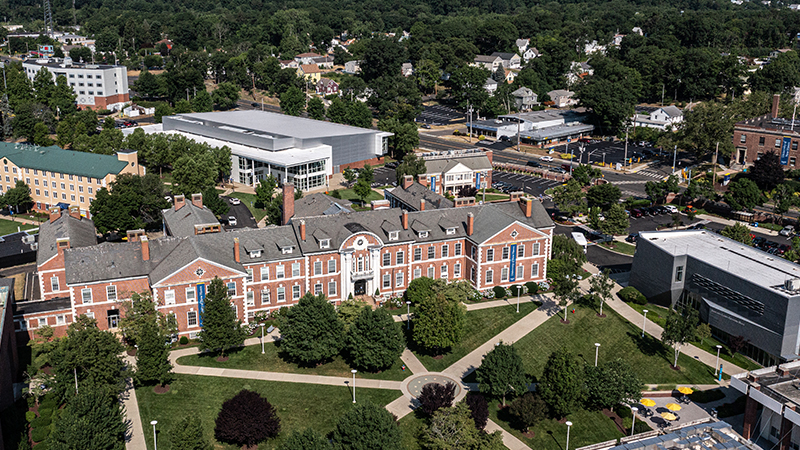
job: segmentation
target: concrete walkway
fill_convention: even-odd
[[[147,450],[145,440],[142,422],[140,415],[136,393],[134,387],[132,377],[126,380],[126,388],[120,397],[122,401],[126,418],[130,423],[131,427],[126,438],[126,450]],[[126,355],[124,360],[129,368],[135,367],[135,358]]]

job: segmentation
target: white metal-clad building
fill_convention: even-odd
[[[130,101],[127,74],[127,68],[123,66],[80,63],[73,62],[71,58],[67,57],[63,59],[42,59],[23,61],[23,69],[27,77],[32,81],[41,69],[45,68],[52,74],[54,81],[60,75],[64,75],[77,97],[76,101],[79,108],[104,109],[117,110]]]

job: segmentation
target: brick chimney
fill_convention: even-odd
[[[141,240],[140,237],[145,236],[145,231],[142,229],[138,229],[136,230],[128,230],[126,234],[127,234],[128,242],[137,242]]]
[[[390,206],[390,202],[387,200],[383,199],[381,200],[375,200],[370,202],[371,204],[371,209],[373,210],[384,209],[388,209]]]
[[[57,250],[57,254],[63,256],[63,253],[65,249],[69,249],[70,247],[70,241],[69,237],[65,237],[67,238],[58,238],[56,242]]]
[[[428,180],[427,176],[423,175],[419,175],[421,176],[418,176],[418,182],[422,185],[426,187],[428,187]]]
[[[778,117],[779,109],[780,95],[778,94],[774,94],[772,103],[771,116],[774,119]]]
[[[70,213],[69,211],[70,216],[79,220],[82,218],[80,213],[80,209],[79,206],[70,206]]]
[[[143,261],[148,261],[150,258],[149,246],[149,242],[147,237],[146,235],[142,235],[140,239],[141,242],[142,258]]]
[[[203,205],[203,202],[202,193],[194,193],[196,194],[192,194],[191,198],[192,204],[198,208],[202,209]]]
[[[174,205],[175,211],[177,211],[181,209],[186,203],[185,196],[183,195],[175,195],[174,198]]]
[[[404,175],[402,184],[402,188],[405,190],[409,188],[413,183],[415,178],[411,175]]]
[[[532,214],[532,208],[533,200],[530,198],[528,198],[523,197],[519,199],[519,204],[522,210],[525,215],[525,217],[530,218]]]
[[[473,213],[469,212],[467,216],[467,235],[470,236],[473,234],[474,230],[474,217]]]
[[[425,211],[426,202],[425,199],[420,199],[420,211]]]
[[[510,201],[520,200],[524,195],[524,192],[520,191],[514,191],[516,192],[511,192],[509,198]]]
[[[237,237],[238,238],[234,238],[234,258],[237,263],[240,262],[240,247],[239,238]]]
[[[294,188],[293,184],[287,183],[283,187],[283,206],[282,221],[282,225],[287,225],[294,214]]]
[[[300,237],[302,241],[306,241],[306,224],[304,220],[300,220],[299,225],[299,227]]]
[[[485,153],[491,165],[493,162],[493,151],[489,150],[488,149]]]
[[[406,230],[408,229],[408,214],[406,210],[403,210],[401,216],[401,221],[403,229]]]
[[[54,206],[49,208],[49,218],[50,224],[60,218],[62,213],[61,208],[57,206]]]

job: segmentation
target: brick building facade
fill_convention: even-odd
[[[793,124],[791,120],[782,119],[778,117],[778,112],[780,96],[774,95],[771,113],[767,115],[742,121],[735,124],[733,139],[735,151],[732,157],[732,162],[746,165],[752,163],[768,152],[773,151],[781,157],[781,163],[787,169],[796,169],[800,154],[797,147],[800,140],[800,120]]]

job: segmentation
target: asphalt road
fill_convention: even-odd
[[[419,148],[421,149],[435,151],[443,151],[474,148],[478,145],[474,143],[471,144],[466,142],[462,143],[447,140],[424,134],[419,134]]]
[[[494,171],[492,174],[492,183],[501,181],[515,186],[526,193],[536,196],[543,195],[545,190],[563,184],[559,181],[549,180],[539,177],[535,177],[526,175],[505,173],[505,172]]]
[[[241,110],[262,110],[262,104],[251,100],[241,99],[237,101],[237,108]],[[269,104],[263,103],[263,110],[271,112],[280,113],[281,111],[280,107]]]
[[[229,216],[235,217],[238,225],[232,226],[227,225],[227,219],[223,220],[226,229],[251,228],[257,228],[257,223],[247,207],[243,202],[238,205],[230,204],[230,197],[221,197],[228,203],[230,208],[228,213],[224,217],[225,219]]]
[[[396,176],[396,170],[392,168],[388,168],[384,166],[374,168],[374,178],[375,182],[381,185],[389,185],[396,186],[397,179]]]

